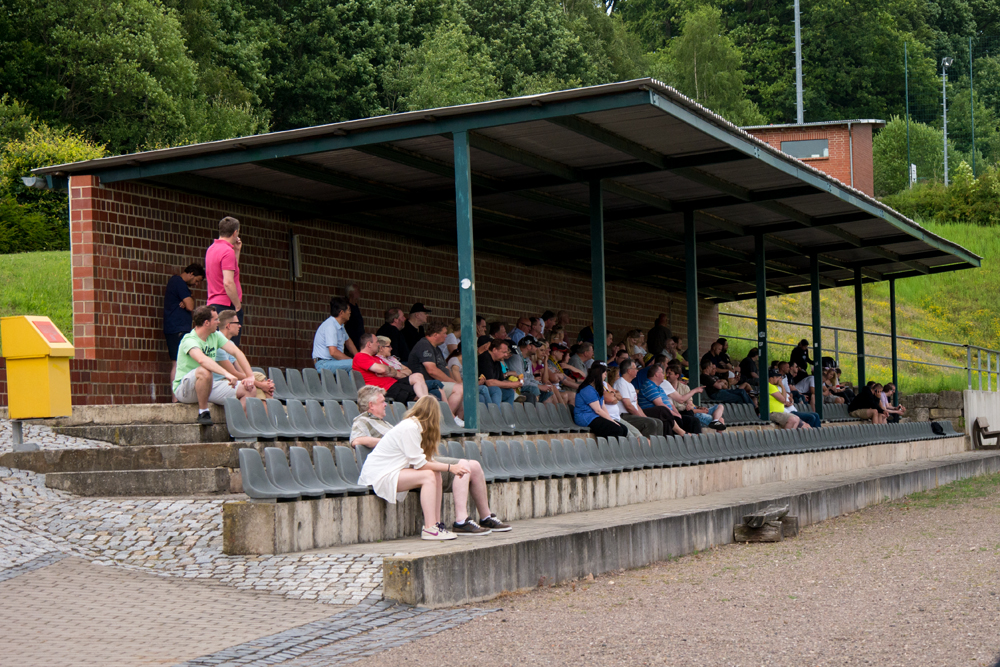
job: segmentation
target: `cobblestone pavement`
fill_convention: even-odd
[[[51,449],[106,448],[115,447],[110,443],[101,441],[58,435],[47,426],[37,424],[25,423],[23,427],[23,440],[27,443],[37,443],[41,449],[47,450]],[[13,441],[11,422],[7,419],[0,419],[0,454],[12,451]]]

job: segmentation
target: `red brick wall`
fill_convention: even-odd
[[[386,308],[422,301],[438,316],[449,319],[458,315],[457,257],[453,248],[419,246],[401,237],[320,221],[290,222],[284,215],[138,184],[96,185],[91,177],[71,178],[75,359],[71,362],[74,404],[169,401],[169,361],[161,331],[163,291],[168,277],[193,261],[203,262],[205,250],[217,235],[218,219],[229,214],[240,219],[243,244],[240,266],[246,313],[246,333],[241,344],[253,366],[309,366],[314,329],[328,316],[328,299],[351,280],[362,289],[362,310],[368,330],[376,330]],[[546,309],[570,311],[572,336],[590,320],[590,279],[585,275],[537,266],[528,267],[506,258],[476,253],[478,311],[484,315],[513,323],[521,314],[538,315]],[[686,309],[684,296],[615,280],[607,285],[609,327],[618,335],[635,326],[648,331],[659,311],[670,313],[673,330],[686,338]],[[701,304],[701,350],[718,336],[718,310],[713,304]],[[288,232],[299,234],[304,278],[294,283],[289,279]],[[206,300],[203,286],[193,294],[198,305]]]
[[[780,150],[782,141],[790,141],[820,139],[829,139],[829,158],[810,158],[803,161],[848,185],[852,185],[851,170],[851,162],[852,142],[854,168],[853,187],[869,195],[874,197],[873,178],[872,126],[868,124],[851,124],[849,137],[847,124],[838,125],[762,128],[747,130],[754,136]]]

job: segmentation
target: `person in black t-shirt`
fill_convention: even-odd
[[[411,306],[410,313],[402,330],[403,336],[406,340],[408,349],[412,350],[418,341],[425,336],[425,333],[423,325],[427,322],[428,314],[432,312],[424,306],[420,301]]]
[[[509,381],[504,378],[502,362],[509,354],[509,341],[503,340],[492,340],[487,351],[479,355],[478,366],[480,378],[484,382],[479,386],[480,396],[480,402],[498,404],[502,402],[513,403],[516,397],[515,390],[523,384],[519,381]]]
[[[848,407],[849,415],[857,419],[870,420],[874,424],[883,424],[887,423],[887,417],[881,405],[880,397],[882,389],[882,385],[871,381],[867,386],[863,388],[851,402]]]
[[[190,290],[199,286],[205,277],[205,270],[203,266],[197,263],[192,263],[183,270],[180,275],[171,276],[167,284],[164,299],[164,308],[163,331],[167,343],[168,353],[171,363],[171,379],[176,375],[176,363],[179,345],[183,336],[192,330],[192,318],[191,314],[194,309],[194,301]]]
[[[385,323],[377,330],[377,335],[385,337],[389,339],[391,343],[393,353],[400,361],[404,362],[408,360],[410,355],[411,347],[407,342],[402,331],[406,323],[406,319],[402,309],[398,308],[390,308],[385,313]]]

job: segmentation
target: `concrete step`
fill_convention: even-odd
[[[217,421],[213,426],[202,426],[195,423],[186,424],[160,423],[96,424],[73,426],[56,426],[52,429],[59,434],[88,439],[104,441],[121,446],[139,446],[190,443],[225,442],[229,441],[229,433],[223,417],[221,423]]]
[[[42,420],[31,420],[51,426],[114,425],[139,423],[144,424],[194,424],[198,414],[197,406],[192,404],[168,403],[154,403],[140,404],[92,405],[73,406],[71,416]],[[224,409],[220,406],[210,405],[211,414],[216,423],[225,424]],[[7,418],[5,406],[0,411],[0,418]]]
[[[515,522],[513,532],[442,542],[427,542],[412,538],[338,548],[337,553],[383,555],[384,596],[388,599],[435,608],[488,600],[505,592],[522,590],[624,568],[633,568],[733,541],[733,527],[747,514],[771,504],[788,504],[801,527],[955,481],[1000,471],[1000,451],[978,451],[892,464],[803,479],[738,488],[704,495]]]
[[[228,493],[232,492],[230,471],[226,468],[212,468],[68,472],[50,473],[45,476],[45,485],[49,488],[57,489],[84,496],[183,496]]]
[[[217,443],[197,443],[128,447],[46,450],[0,454],[0,466],[29,470],[38,473],[112,471],[226,467],[239,468],[238,449],[245,447],[262,449],[263,445],[256,443],[234,442]]]

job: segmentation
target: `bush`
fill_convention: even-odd
[[[954,182],[947,187],[940,183],[919,184],[912,189],[905,189],[896,194],[883,198],[884,202],[910,218],[932,220],[942,223],[958,223],[991,226],[1000,224],[1000,174],[995,167],[987,167],[978,178],[973,178],[971,168],[963,161],[958,164],[953,173]]]
[[[53,225],[46,216],[31,210],[10,198],[0,199],[0,254],[19,253],[40,250],[67,250],[69,246],[69,236],[65,229],[66,225]]]

